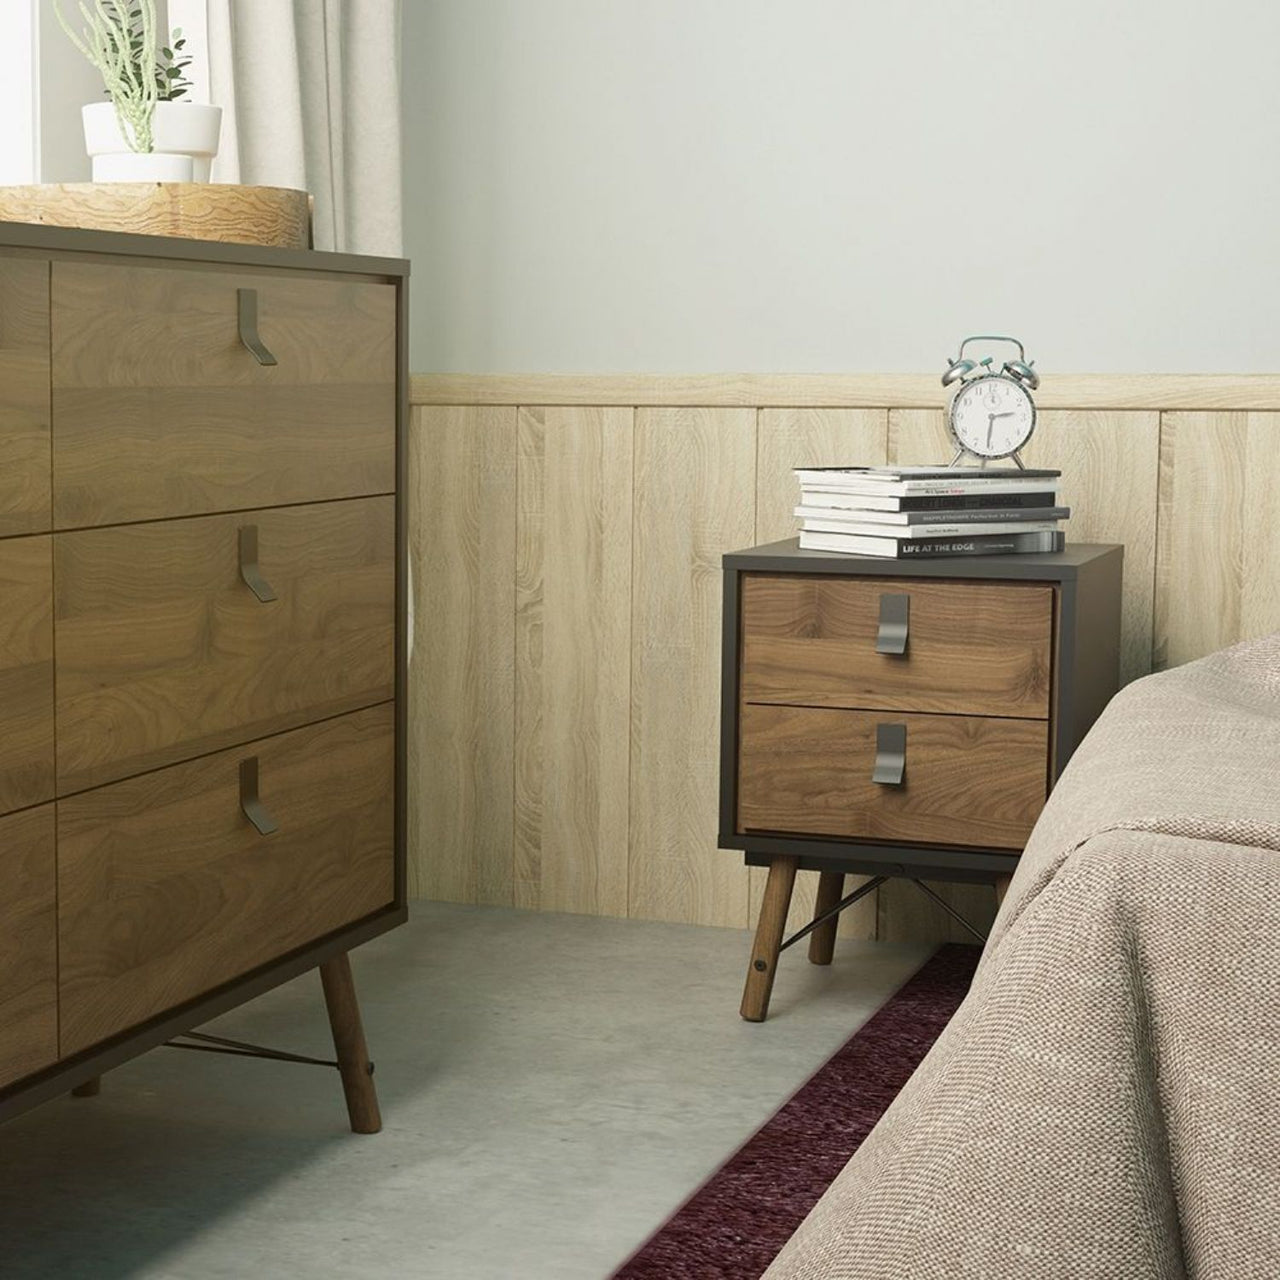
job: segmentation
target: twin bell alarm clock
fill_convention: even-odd
[[[940,379],[944,388],[955,388],[947,410],[948,429],[957,451],[950,464],[954,467],[968,455],[983,464],[991,460],[1009,458],[1019,467],[1025,466],[1018,454],[1035,432],[1037,413],[1032,394],[1038,387],[1040,379],[1033,362],[1027,362],[1023,344],[1015,338],[992,335],[966,337]],[[966,348],[976,344],[1006,344],[1017,348],[1017,357],[1005,360],[998,370],[990,354],[978,360],[965,357]]]

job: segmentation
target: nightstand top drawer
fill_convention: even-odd
[[[1049,714],[1055,588],[1046,584],[749,573],[743,576],[741,596],[741,698],[746,702],[1046,719]]]

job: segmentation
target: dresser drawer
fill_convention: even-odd
[[[742,579],[741,697],[748,702],[1040,718],[1049,715],[1054,594],[1052,586],[966,581],[747,574]],[[884,596],[907,597],[908,639],[903,655],[876,652]]]
[[[388,699],[394,694],[395,574],[394,498],[385,497],[55,535],[57,647],[57,717],[59,793],[82,789]],[[259,575],[276,599],[262,601],[242,575],[241,562],[252,579],[252,549],[241,540],[256,537]]]
[[[0,1088],[56,1061],[58,1054],[57,1031],[57,946],[55,906],[55,824],[52,804],[0,818]]]
[[[394,894],[394,714],[390,703],[60,801],[58,875],[61,982],[61,1053],[75,1053],[393,903]],[[241,762],[256,758],[259,798],[278,830],[263,836],[242,812]]]
[[[740,738],[739,831],[1021,849],[1047,797],[1048,725],[1036,720],[868,712],[783,706],[750,705],[743,707]],[[905,768],[901,785],[882,785],[872,780],[877,754],[877,726],[885,723],[906,726]]]
[[[392,492],[395,486],[396,355],[396,290],[389,284],[245,274],[238,271],[58,263],[52,274],[52,356],[54,517],[59,529]],[[277,363],[263,366],[241,340],[238,307],[241,289],[255,291],[258,335]]]
[[[51,539],[47,535],[0,541],[0,814],[52,799],[54,783],[54,728]]]
[[[0,258],[0,537],[48,530],[51,522],[50,477],[50,419],[49,262]]]

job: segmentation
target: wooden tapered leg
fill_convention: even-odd
[[[343,953],[319,967],[352,1132],[364,1134],[378,1133],[382,1127],[377,1095],[372,1076],[373,1066],[369,1059],[348,954]]]
[[[820,925],[809,935],[809,962],[818,965],[828,965],[832,963],[837,932],[839,916],[832,916],[829,920]],[[821,871],[815,906],[815,918],[836,906],[843,896],[845,877],[844,873],[836,871]]]
[[[995,891],[998,905],[1002,904],[1011,882],[1011,876],[1002,876],[997,878],[995,885]]]
[[[785,856],[772,859],[765,889],[740,1011],[745,1020],[760,1022],[766,1017],[798,863],[795,856]]]
[[[93,1077],[71,1090],[71,1096],[78,1098],[86,1098],[97,1097],[101,1091],[101,1077]]]

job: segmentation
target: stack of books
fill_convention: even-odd
[[[802,500],[795,513],[801,522],[800,548],[903,559],[1062,551],[1066,538],[1059,525],[1070,516],[1070,509],[1057,505],[1060,471],[1013,468],[943,467],[797,468]]]

